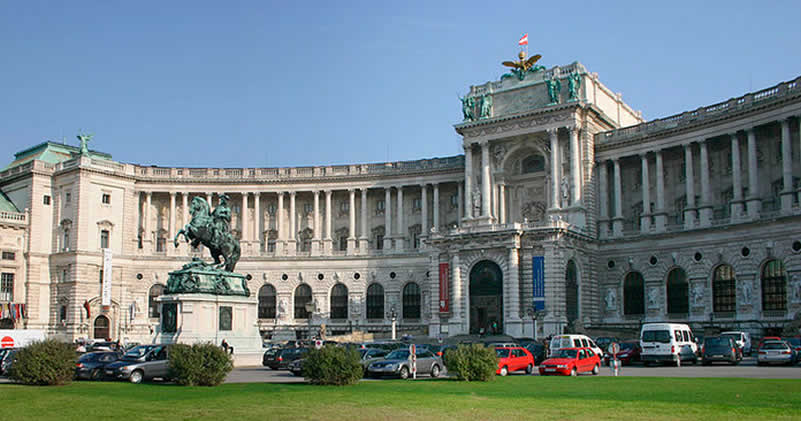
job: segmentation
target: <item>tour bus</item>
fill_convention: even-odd
[[[689,362],[695,364],[697,360],[697,347],[691,330],[687,324],[665,323],[647,323],[642,326],[640,336],[641,352],[640,356],[645,365],[652,363],[671,363],[680,366],[682,362]]]

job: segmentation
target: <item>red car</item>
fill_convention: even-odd
[[[565,348],[560,350],[557,356],[546,360],[541,363],[539,367],[539,371],[540,375],[566,375],[575,376],[583,372],[590,372],[596,376],[600,371],[600,358],[591,348]]]
[[[641,350],[639,341],[626,341],[619,343],[620,350],[616,355],[621,365],[627,365],[640,360],[640,352]],[[604,354],[603,361],[604,365],[609,365],[612,359],[611,354]]]
[[[532,374],[534,367],[534,357],[527,349],[520,347],[497,347],[495,350],[498,361],[498,367],[496,374],[504,376],[513,371],[525,370],[526,374]]]

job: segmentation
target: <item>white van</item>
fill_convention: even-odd
[[[554,336],[549,343],[549,356],[554,356],[559,353],[559,350],[565,348],[577,348],[584,347],[591,348],[601,359],[603,356],[603,351],[596,345],[592,339],[584,335],[576,334],[566,334]]]
[[[728,332],[723,332],[719,335],[730,337],[735,341],[737,345],[741,350],[743,354],[749,355],[751,354],[752,346],[750,334],[745,332],[739,331],[726,331]]]
[[[691,330],[687,324],[663,323],[649,323],[643,325],[640,333],[641,359],[647,366],[650,362],[679,364],[686,361],[693,364],[697,363],[697,347]]]

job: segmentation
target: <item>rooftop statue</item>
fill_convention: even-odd
[[[559,103],[559,94],[561,90],[561,83],[558,78],[555,76],[550,79],[546,80],[546,85],[547,85],[550,102],[548,105],[551,105]]]
[[[76,136],[79,140],[80,142],[80,154],[88,154],[89,152],[88,147],[88,143],[91,139],[93,136],[93,134],[85,134],[80,133]]]
[[[574,101],[578,100],[578,91],[580,87],[581,83],[581,75],[577,72],[572,72],[568,77],[568,81],[569,101]]]
[[[520,81],[524,80],[527,73],[533,73],[544,69],[544,66],[534,65],[542,56],[538,54],[526,59],[526,52],[521,50],[518,55],[519,59],[518,61],[506,61],[502,62],[502,65],[512,68],[511,70],[512,74],[516,75]],[[501,76],[501,80],[513,76],[510,74],[505,74]]]
[[[488,94],[481,96],[480,115],[480,119],[485,119],[491,117],[492,103],[492,96]]]
[[[475,99],[472,97],[459,97],[462,103],[463,119],[465,121],[471,121],[475,120],[474,110],[475,106]]]

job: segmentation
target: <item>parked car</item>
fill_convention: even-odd
[[[275,370],[284,370],[288,369],[288,365],[293,361],[297,359],[302,358],[308,352],[310,348],[303,347],[301,348],[287,348],[283,349],[279,352],[274,360],[268,361],[269,367]]]
[[[8,371],[13,363],[14,357],[18,349],[16,348],[4,348],[0,350],[0,375],[4,376],[8,376]]]
[[[612,343],[618,343],[621,341],[616,337],[598,337],[595,339],[595,343],[604,354],[608,353],[608,346]]]
[[[603,350],[597,346],[594,341],[585,335],[573,334],[562,335],[554,336],[551,340],[549,346],[549,356],[553,357],[554,356],[560,355],[560,350],[566,348],[590,348],[598,355],[603,355]]]
[[[534,359],[534,365],[539,365],[547,358],[545,346],[543,344],[534,342],[530,342],[523,347],[529,351],[532,355]]]
[[[600,357],[591,348],[564,348],[559,350],[558,354],[544,361],[539,367],[539,371],[540,375],[563,375],[576,376],[583,372],[591,372],[594,376],[600,373]]]
[[[769,341],[779,341],[783,340],[779,337],[775,336],[764,336],[760,341],[757,347],[757,349],[761,348],[764,342]]]
[[[801,337],[788,337],[782,338],[795,352],[795,358],[796,362],[801,361]]]
[[[411,376],[412,372],[410,357],[410,351],[407,349],[398,349],[387,354],[385,358],[381,360],[373,362],[368,365],[368,377],[397,376],[402,379],[406,379]],[[427,349],[416,349],[416,360],[417,374],[428,374],[432,377],[439,377],[443,366],[442,360]]]
[[[785,364],[789,365],[795,363],[794,351],[786,342],[779,340],[768,340],[762,342],[758,350],[757,363],[759,365],[774,364]]]
[[[684,361],[696,364],[698,352],[691,329],[686,324],[668,323],[647,323],[642,326],[640,336],[641,351],[640,358],[647,365],[652,362],[663,363],[673,363],[679,365]]]
[[[287,368],[292,374],[299,377],[303,377],[303,365],[305,361],[305,358],[298,358],[288,363]]]
[[[106,366],[121,359],[123,355],[117,352],[110,352],[102,351],[100,352],[91,352],[81,355],[76,363],[75,372],[75,377],[79,379],[102,380]]]
[[[631,363],[640,361],[641,346],[638,340],[631,340],[627,341],[619,342],[619,351],[616,355],[617,360],[619,360],[621,365],[630,365]],[[608,352],[604,353],[603,361],[604,365],[608,365],[613,360],[613,356]]]
[[[109,341],[100,341],[98,342],[94,342],[91,344],[86,346],[86,352],[97,352],[112,351],[116,351],[119,345],[118,343]]]
[[[732,335],[723,335],[706,337],[702,346],[702,364],[708,365],[714,362],[727,362],[733,365],[739,364],[743,357],[742,349],[735,341]]]
[[[276,369],[278,365],[277,359],[282,349],[283,348],[270,348],[264,352],[262,362],[263,366],[272,368]]]
[[[133,348],[125,354],[119,361],[113,362],[106,366],[105,371],[105,376],[115,379],[129,380],[132,383],[141,383],[142,381],[156,378],[167,379],[169,368],[168,355],[169,349],[169,345],[142,345]]]
[[[364,349],[359,349],[360,361],[363,367],[364,375],[367,376],[367,370],[370,363],[383,359],[388,353],[388,351],[382,349],[376,348],[366,348]]]
[[[532,374],[534,369],[534,359],[532,354],[524,348],[520,347],[496,347],[495,350],[498,361],[498,367],[496,374],[504,376],[511,372],[525,370],[526,374]]]
[[[739,331],[727,331],[720,334],[722,336],[726,336],[730,337],[734,340],[736,344],[743,354],[750,355],[752,351],[752,344],[750,334],[745,332]]]

